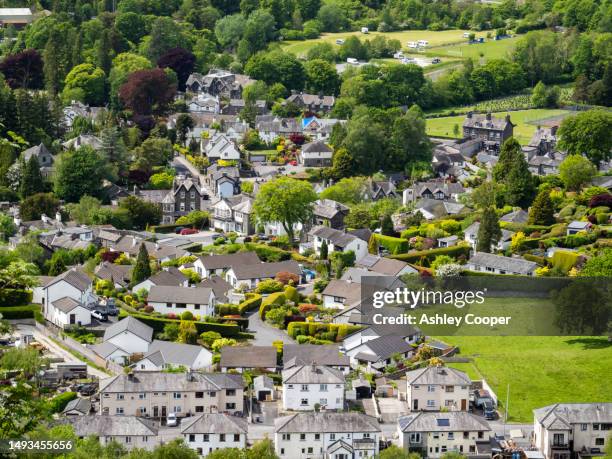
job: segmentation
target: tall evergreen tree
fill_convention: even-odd
[[[529,211],[529,224],[536,225],[550,225],[555,222],[554,213],[554,208],[553,203],[550,197],[550,189],[546,187],[538,193]]]
[[[524,158],[520,144],[513,136],[504,142],[501,147],[498,161],[493,170],[493,179],[497,182],[505,182],[514,164],[518,161],[520,157]]]
[[[513,206],[519,206],[522,208],[527,208],[533,200],[535,192],[535,186],[534,179],[528,167],[528,163],[522,154],[515,163],[514,163],[506,180],[507,193],[506,198],[507,203]]]
[[[46,44],[44,51],[44,72],[46,87],[52,96],[60,93],[60,86],[63,79],[60,73],[59,64],[59,51],[57,41],[51,35]]]
[[[392,236],[395,234],[393,222],[390,215],[386,214],[383,218],[381,224],[381,234],[385,235],[386,236]]]
[[[378,241],[375,236],[376,235],[372,234],[368,242],[368,251],[370,254],[377,255],[379,254],[379,246]]]
[[[105,29],[102,33],[101,37],[97,44],[96,55],[96,66],[104,71],[105,75],[109,75],[110,70],[112,65],[112,48],[111,35],[109,30]]]
[[[492,207],[487,207],[484,211],[481,219],[477,237],[477,244],[476,249],[477,251],[490,253],[494,245],[500,240],[502,236],[498,218],[494,208]]]
[[[328,255],[328,246],[326,240],[323,240],[323,241],[320,248],[320,259],[325,260],[327,259]]]
[[[36,156],[32,155],[28,161],[24,161],[22,168],[22,177],[19,190],[22,200],[37,193],[44,191],[43,178],[40,170],[40,166]]]
[[[132,284],[136,284],[143,281],[151,276],[151,270],[148,252],[144,243],[142,243],[139,249],[137,258],[136,263],[132,272]]]

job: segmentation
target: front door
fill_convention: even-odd
[[[75,324],[76,322],[76,318],[75,314],[70,314],[69,317],[69,323],[71,324]]]
[[[413,400],[413,410],[418,410],[418,399],[414,399],[416,400]]]
[[[166,406],[162,406],[161,409],[161,417],[164,418],[165,418],[167,414],[166,410]]]
[[[156,418],[159,416],[159,410],[158,406],[154,406],[153,409],[153,417]]]
[[[467,409],[467,401],[466,399],[462,399],[461,402],[461,409],[462,411],[466,411]]]

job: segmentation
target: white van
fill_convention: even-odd
[[[359,63],[358,59],[354,58],[347,58],[347,63],[350,64],[357,65]]]
[[[417,43],[419,47],[427,47],[429,43],[428,42],[427,40],[419,40]]]
[[[464,32],[463,34],[463,38],[469,38],[471,33],[469,32]]]
[[[366,34],[370,33],[369,32],[369,31],[368,27],[362,27],[361,29],[361,33]]]
[[[408,48],[416,49],[418,46],[417,42],[410,41],[412,42],[408,42]]]
[[[403,52],[399,51],[400,52],[397,52],[392,56],[396,59],[400,59],[404,58],[404,56]]]
[[[345,41],[344,39],[336,39],[335,43],[338,45],[343,45]]]

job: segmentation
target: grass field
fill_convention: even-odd
[[[604,381],[612,381],[612,344],[604,337],[560,337],[556,336],[536,337],[485,337],[451,336],[438,338],[450,344],[458,345],[461,351],[460,356],[473,358],[473,363],[449,364],[468,373],[473,379],[483,375],[499,397],[502,407],[505,402],[507,385],[510,384],[509,420],[515,422],[533,422],[532,409],[560,402],[609,402],[612,398],[612,386]]]
[[[442,57],[471,58],[479,62],[482,54],[482,60],[503,58],[513,51],[516,44],[520,37],[519,36],[496,41],[488,39],[483,44],[469,44],[464,42],[457,44],[453,44],[437,47],[430,47],[427,51],[427,55]]]
[[[291,52],[299,56],[305,55],[311,47],[319,43],[326,42],[333,44],[336,48],[340,46],[335,44],[336,39],[345,39],[351,36],[356,35],[363,40],[372,38],[378,35],[382,35],[390,39],[397,39],[401,42],[402,48],[407,49],[407,42],[412,41],[427,40],[429,43],[429,47],[438,47],[444,45],[451,45],[467,42],[463,36],[464,30],[426,31],[428,30],[410,30],[406,31],[387,32],[383,33],[379,32],[371,32],[366,35],[359,32],[346,32],[322,34],[320,38],[301,41],[285,41],[281,45],[285,51]],[[487,35],[485,33],[476,33],[478,37]]]
[[[502,117],[509,113],[512,121],[516,125],[514,128],[514,135],[521,144],[527,144],[531,138],[537,127],[539,121],[542,122],[550,118],[557,117],[561,118],[570,114],[570,111],[557,109],[531,109],[508,112],[496,112],[493,116]],[[427,119],[427,133],[431,136],[451,137],[457,137],[461,136],[461,127],[465,117],[464,115],[456,116]],[[456,123],[459,127],[459,134],[455,136],[453,132],[453,128]]]

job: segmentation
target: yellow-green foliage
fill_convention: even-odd
[[[284,288],[284,293],[287,299],[288,300],[296,303],[299,302],[299,294],[296,288],[292,286],[288,285]]]
[[[408,250],[408,240],[401,238],[397,238],[378,234],[374,234],[380,246],[386,248],[391,254],[395,254],[406,253]]]
[[[238,312],[240,315],[244,315],[244,313],[260,307],[262,300],[262,296],[258,294],[250,294],[245,300],[238,305]]]
[[[561,250],[557,250],[553,255],[552,260],[552,266],[561,270],[566,274],[570,269],[576,265],[580,258],[580,256],[578,253],[569,251]]]
[[[262,300],[259,310],[259,316],[263,321],[267,312],[271,307],[273,305],[280,305],[284,304],[287,300],[285,294],[282,292],[277,292],[271,294]]]
[[[298,335],[313,336],[327,334],[325,338],[336,342],[340,341],[350,334],[362,328],[360,326],[344,324],[334,324],[310,322],[291,322],[288,326],[287,331],[290,336],[295,339]]]

